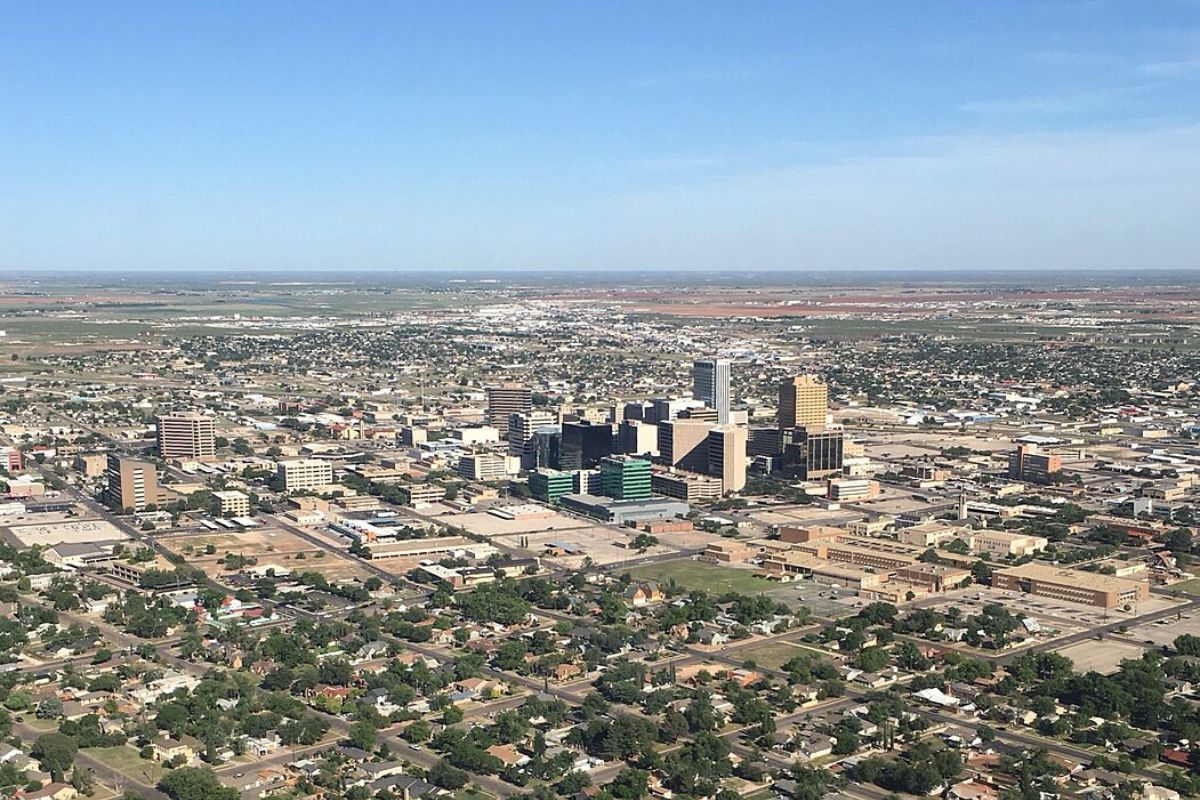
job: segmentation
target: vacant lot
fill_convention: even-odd
[[[804,655],[831,660],[836,660],[836,656],[818,649],[783,641],[777,641],[740,649],[736,651],[738,658],[748,661],[753,661],[759,666],[764,668],[778,670],[785,664],[797,656]]]
[[[138,752],[127,746],[110,747],[90,748],[82,751],[88,755],[137,781],[152,784],[156,784],[167,771],[156,762],[140,758]]]
[[[1056,652],[1071,659],[1074,663],[1077,672],[1095,671],[1105,674],[1116,672],[1122,660],[1140,658],[1144,651],[1140,646],[1126,642],[1122,642],[1107,636],[1105,640],[1085,640],[1062,649]]]
[[[221,557],[228,553],[257,557],[262,559],[304,552],[309,553],[317,552],[318,548],[286,531],[270,528],[258,528],[235,533],[190,534],[160,538],[159,542],[174,552],[188,556],[202,556],[210,544],[216,549],[215,557]]]
[[[371,574],[352,559],[320,549],[287,531],[273,528],[261,528],[235,533],[191,534],[159,538],[159,542],[186,559],[188,563],[213,574],[224,570],[222,562],[227,553],[255,559],[258,566],[275,565],[297,572],[310,570],[322,572],[330,581],[363,580]],[[216,551],[210,554],[205,551],[210,544]]]

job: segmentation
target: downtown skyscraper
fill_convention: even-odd
[[[692,371],[693,385],[693,397],[704,402],[717,411],[719,424],[725,424],[730,421],[731,407],[731,362],[727,359],[700,359],[694,362]]]

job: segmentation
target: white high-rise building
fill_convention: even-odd
[[[694,362],[692,373],[693,381],[693,397],[703,401],[718,412],[718,423],[723,424],[730,422],[731,401],[731,362],[727,359],[702,359]]]

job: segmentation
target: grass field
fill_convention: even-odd
[[[1188,594],[1200,596],[1200,578],[1194,578],[1174,584],[1167,587],[1170,591],[1176,591]]]
[[[756,594],[768,592],[775,587],[766,580],[755,577],[754,573],[748,570],[716,566],[690,560],[679,560],[639,566],[628,571],[635,579],[654,580],[664,584],[671,581],[688,590],[703,590],[718,594],[733,592],[745,594]]]
[[[491,800],[492,796],[488,793],[467,787],[460,790],[453,795],[454,800]]]
[[[806,581],[782,584],[756,577],[752,570],[718,566],[686,559],[637,566],[628,571],[634,579],[653,580],[665,585],[672,581],[685,590],[703,590],[717,595],[732,592],[749,595],[765,595],[794,607],[803,606],[819,617],[835,619],[855,613],[854,608],[835,602],[828,588]]]
[[[139,754],[131,748],[126,746],[116,746],[112,747],[88,748],[84,752],[99,761],[117,770],[131,778],[153,784],[158,782],[167,770],[157,763],[141,758]]]
[[[813,650],[792,645],[785,642],[769,642],[759,646],[742,648],[737,651],[738,658],[748,661],[754,661],[758,666],[770,669],[779,670],[787,662],[799,655],[818,655]]]

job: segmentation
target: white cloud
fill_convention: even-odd
[[[1139,66],[1138,70],[1141,74],[1152,77],[1173,78],[1200,76],[1200,58],[1194,58],[1170,61],[1162,61],[1146,63]]]
[[[992,100],[971,101],[963,104],[959,109],[970,113],[987,114],[1009,114],[1072,113],[1110,109],[1113,103],[1160,88],[1161,82],[1149,82],[1139,84],[1107,87],[1094,90],[1069,94],[1048,95]]]

